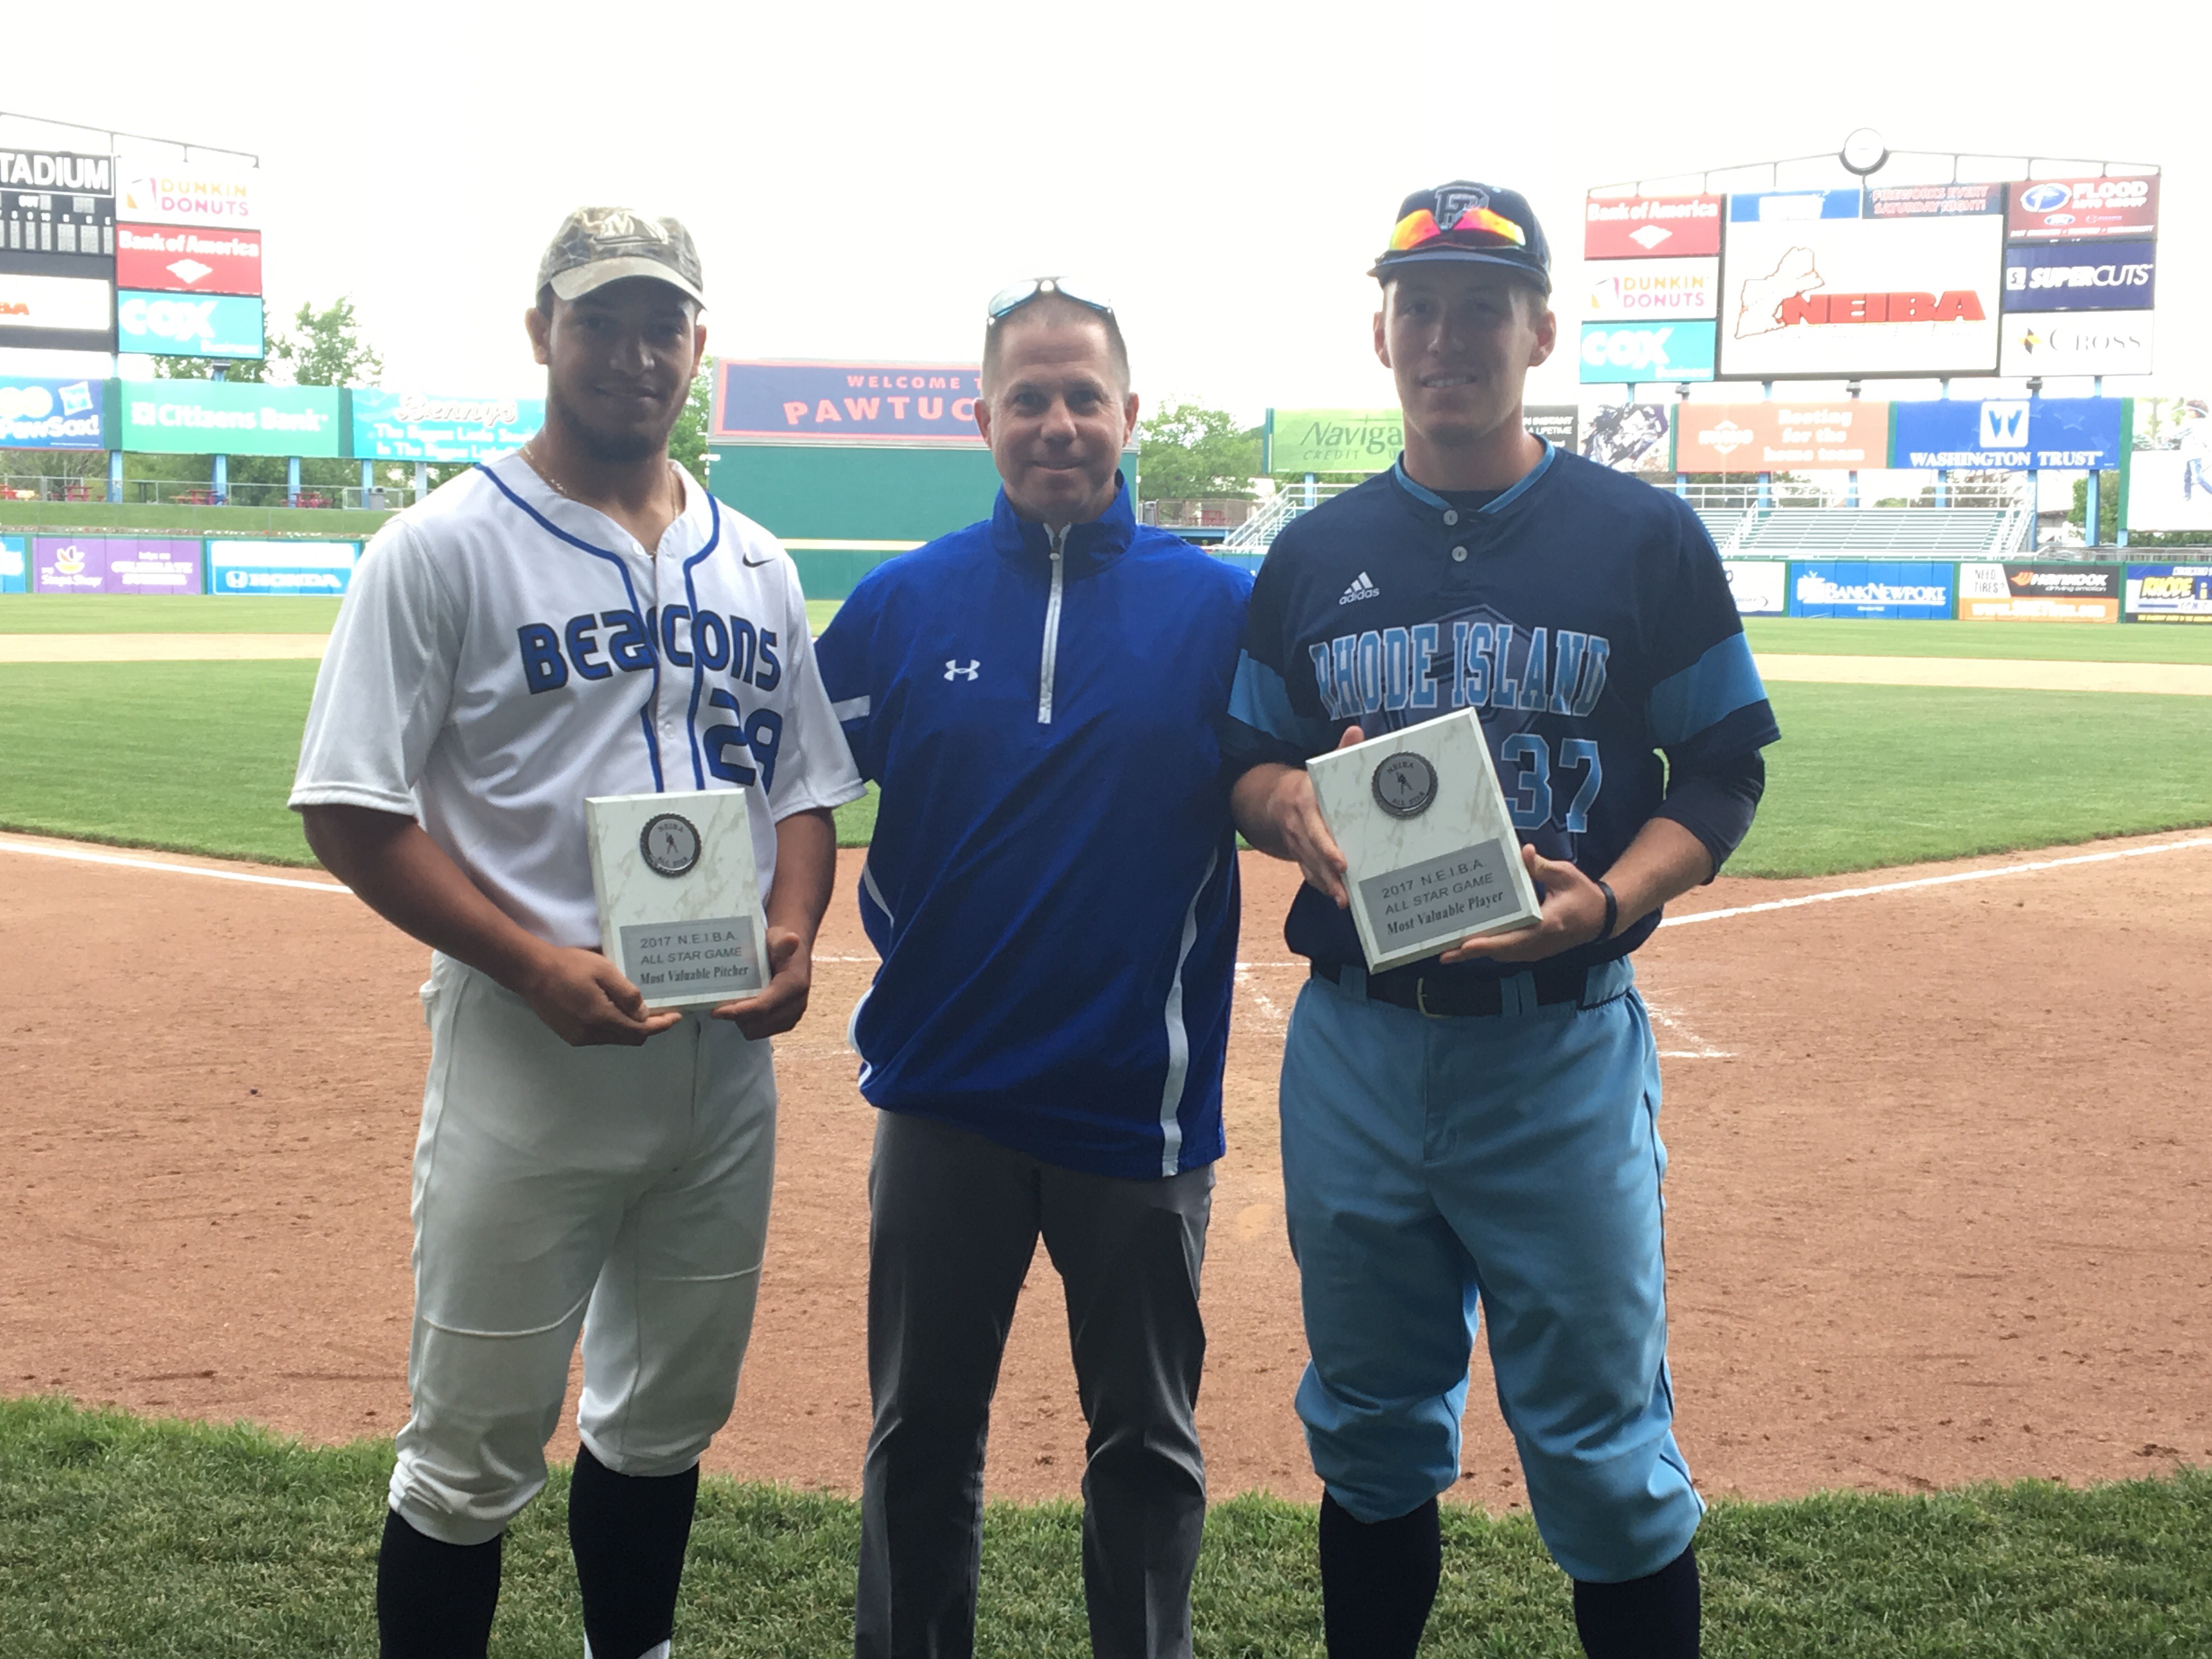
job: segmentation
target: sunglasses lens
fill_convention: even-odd
[[[1009,285],[993,296],[987,307],[987,316],[993,320],[997,320],[1036,297],[1042,289],[1042,283],[1036,278]]]

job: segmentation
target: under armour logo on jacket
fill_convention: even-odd
[[[946,659],[943,679],[950,682],[959,677],[971,682],[978,678],[980,668],[980,659],[971,659],[963,665],[957,659]]]

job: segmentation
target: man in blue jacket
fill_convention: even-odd
[[[1189,1595],[1206,1502],[1194,1417],[1205,1344],[1198,1292],[1214,1163],[1224,1152],[1220,1097],[1239,914],[1234,840],[1213,722],[1228,708],[1249,580],[1174,537],[1136,525],[1117,462],[1138,417],[1122,338],[1110,308],[1048,279],[1009,289],[991,304],[976,418],[1005,483],[992,517],[879,567],[860,584],[818,643],[822,674],[863,775],[880,785],[880,811],[858,899],[883,965],[851,1021],[862,1092],[880,1111],[870,1180],[869,1358],[874,1416],[865,1468],[856,1638],[861,1659],[957,1658],[973,1650],[988,1412],[1016,1300],[1040,1235],[1062,1279],[1087,1442],[1082,1553],[1092,1647],[1101,1659],[1189,1654]]]

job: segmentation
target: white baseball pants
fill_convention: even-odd
[[[572,1352],[581,1330],[585,1379],[577,1416],[581,1440],[612,1471],[647,1477],[679,1474],[696,1462],[731,1412],[755,1308],[772,1188],[775,1103],[770,1047],[696,1011],[641,1048],[571,1048],[542,1024],[521,999],[475,970],[440,955],[422,994],[434,1044],[413,1171],[415,1310],[409,1368],[412,1415],[398,1438],[390,1504],[416,1529],[448,1544],[473,1545],[495,1537],[545,1482],[544,1446],[560,1421]]]

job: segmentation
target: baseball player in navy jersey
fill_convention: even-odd
[[[520,453],[467,473],[385,526],[362,558],[320,669],[292,797],[316,854],[369,905],[434,951],[422,1000],[433,1047],[413,1176],[415,1312],[408,1373],[413,1413],[398,1437],[375,1596],[386,1659],[484,1655],[498,1591],[502,1530],[540,1487],[580,1331],[585,1365],[569,1523],[590,1656],[665,1656],[702,1452],[731,1410],[754,1308],[772,1180],[775,1097],[769,1040],[805,1011],[812,942],[835,873],[831,810],[862,788],[818,680],[794,568],[766,532],[718,505],[665,452],[704,345],[702,275],[690,236],[676,221],[589,208],[570,216],[543,258],[527,330],[548,376],[545,426]],[[602,955],[583,817],[590,795],[745,787],[754,857],[766,896],[770,982],[759,995],[707,1011],[647,1012],[641,994]]]
[[[1441,1560],[1437,1498],[1459,1479],[1459,1428],[1479,1316],[1542,1538],[1573,1581],[1577,1630],[1592,1659],[1674,1659],[1698,1652],[1700,1600],[1692,1540],[1703,1510],[1673,1436],[1666,1337],[1656,1051],[1630,962],[1668,900],[1711,878],[1747,830],[1765,777],[1759,751],[1778,735],[1711,542],[1683,501],[1529,435],[1521,417],[1524,378],[1554,347],[1548,252],[1535,216],[1518,194],[1461,180],[1407,198],[1373,274],[1382,286],[1374,346],[1397,380],[1407,444],[1395,465],[1289,525],[1258,574],[1225,737],[1237,823],[1253,844],[1302,866],[1285,938],[1313,966],[1288,1029],[1280,1093],[1286,1206],[1310,1352],[1296,1401],[1325,1492],[1320,1529],[1325,1632],[1333,1658],[1413,1655],[1434,1598]],[[1318,752],[1471,707],[1479,710],[1543,904],[1538,925],[1370,975],[1346,908],[1345,860],[1320,817],[1303,762]]]

